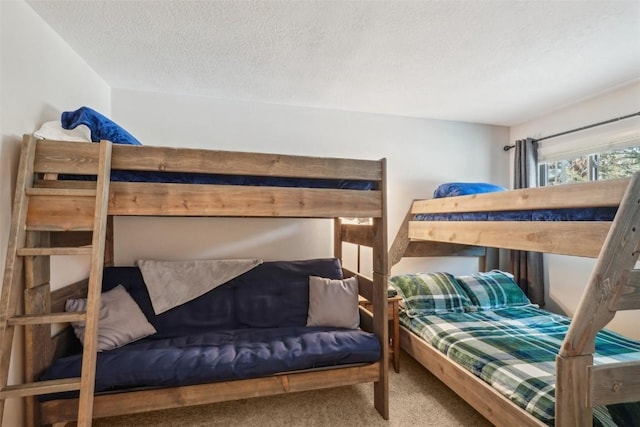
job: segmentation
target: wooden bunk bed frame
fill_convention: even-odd
[[[104,141],[99,144],[38,140],[25,134],[18,183],[33,181],[29,203],[24,212],[14,212],[14,217],[26,216],[28,243],[58,248],[75,247],[91,242],[91,225],[98,214],[93,200],[76,191],[95,187],[95,183],[56,179],[56,174],[94,174],[104,160],[101,153],[106,145],[110,150],[111,170],[153,171],[374,181],[375,189],[366,191],[334,189],[122,182],[111,182],[108,188],[105,232],[104,257],[99,260],[98,268],[113,264],[113,217],[118,215],[137,216],[214,216],[237,217],[325,218],[334,220],[334,251],[337,258],[342,258],[342,242],[352,242],[373,247],[373,275],[371,279],[344,269],[346,274],[358,276],[360,293],[373,303],[373,319],[365,319],[363,328],[375,332],[383,350],[381,361],[369,365],[325,370],[287,373],[261,378],[188,386],[93,395],[83,405],[81,388],[80,399],[58,399],[40,403],[34,396],[27,398],[28,425],[61,424],[84,417],[82,424],[89,425],[93,417],[102,417],[369,382],[374,384],[374,406],[385,420],[389,417],[388,394],[388,342],[386,293],[387,281],[386,160],[359,160],[142,146],[117,145]],[[25,270],[20,278],[25,290],[24,312],[44,315],[62,311],[66,298],[86,297],[89,279],[50,292],[49,258],[27,250],[24,262],[12,266],[12,270]],[[35,381],[65,347],[72,333],[70,328],[52,337],[50,325],[28,324],[25,329],[25,374],[27,382]],[[355,235],[351,226],[341,224],[341,217],[373,218],[371,225],[359,227]],[[71,209],[61,208],[60,197],[66,198]],[[20,234],[19,220],[15,217],[13,226]],[[2,362],[9,370],[6,357]],[[47,191],[56,192],[53,198]]]
[[[640,171],[630,179],[626,179],[517,190],[504,192],[425,200],[415,200],[390,250],[390,266],[396,264],[404,256],[429,256],[472,255],[481,257],[480,266],[482,272],[484,259],[481,247],[505,248],[598,258],[595,267],[584,291],[556,361],[556,395],[555,426],[592,426],[592,406],[640,401],[640,361],[593,366],[593,353],[595,349],[595,336],[614,316],[617,310],[640,309],[640,270],[633,270],[639,256],[640,230]],[[400,327],[401,347],[496,426],[541,426],[545,424],[508,400],[486,383],[461,367],[406,328]],[[449,213],[566,208],[588,208],[606,206],[619,207],[613,221],[540,222],[522,221],[413,221],[414,215],[424,213]],[[476,246],[476,254],[466,245]]]

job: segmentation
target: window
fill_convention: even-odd
[[[624,120],[585,131],[577,132],[557,138],[540,141],[538,149],[539,173],[539,186],[555,185],[579,182],[622,178],[631,176],[635,172],[640,170],[640,125],[638,116],[628,120]]]
[[[621,149],[610,150],[605,152],[588,155],[580,155],[567,160],[558,160],[539,164],[539,185],[543,186],[579,182],[622,178],[631,176],[636,171],[640,171],[640,145]]]

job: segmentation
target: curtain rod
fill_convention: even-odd
[[[628,115],[619,117],[596,123],[573,129],[555,134],[533,140],[537,142],[557,137],[576,132],[607,124],[629,118],[636,116],[640,116],[640,111]],[[503,151],[508,151],[516,146],[514,145],[507,145],[503,146]]]

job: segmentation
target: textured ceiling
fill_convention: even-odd
[[[560,1],[469,0],[463,1],[146,1],[27,1],[112,88],[197,95],[217,98],[505,125],[515,125],[640,78],[640,0]]]

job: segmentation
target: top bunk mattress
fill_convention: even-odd
[[[136,171],[120,170],[112,170],[111,175],[111,182],[169,183],[188,184],[231,185],[310,188],[348,189],[353,190],[368,190],[377,189],[376,182],[363,180],[331,179],[322,179],[241,175],[194,173]],[[57,179],[66,180],[94,181],[97,177],[90,175],[76,175],[62,174]]]

